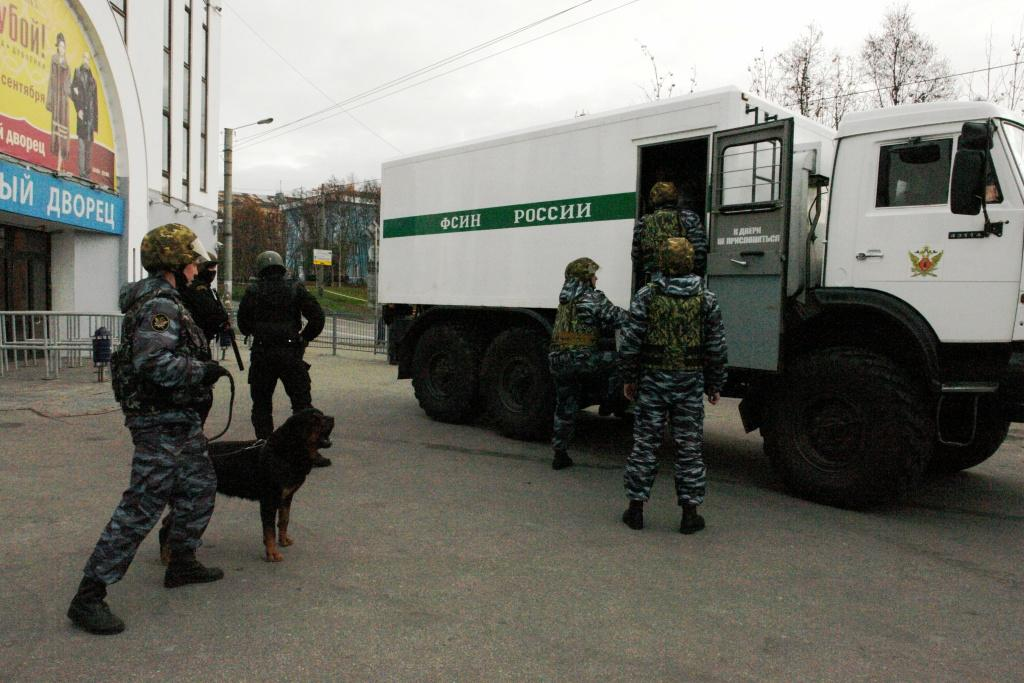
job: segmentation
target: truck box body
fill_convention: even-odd
[[[632,287],[631,241],[633,225],[651,183],[642,188],[639,167],[641,149],[679,140],[704,141],[715,131],[741,127],[755,122],[747,106],[759,106],[761,114],[781,110],[733,87],[644,105],[461,145],[385,163],[382,174],[382,234],[380,265],[380,300],[385,303],[554,308],[567,262],[585,255],[601,264],[599,287],[617,304],[627,307]],[[795,126],[794,145],[816,144],[826,169],[831,157],[832,131],[801,117]],[[700,155],[700,174],[706,176],[711,147],[705,144]],[[694,199],[703,207],[705,176]]]

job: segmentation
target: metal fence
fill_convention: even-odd
[[[39,366],[41,361],[44,365],[46,378],[51,379],[57,377],[62,367],[80,367],[87,359],[91,360],[93,337],[98,328],[106,328],[115,346],[120,336],[122,315],[118,313],[90,313],[43,311],[0,311],[0,376],[4,376],[8,371],[24,366]]]
[[[0,377],[13,370],[23,367],[44,365],[46,379],[56,378],[62,368],[79,367],[91,362],[93,337],[99,328],[105,327],[110,335],[113,349],[119,344],[122,319],[121,313],[90,313],[43,311],[0,311]],[[387,328],[381,319],[361,320],[331,314],[327,316],[324,332],[310,345],[317,348],[330,348],[334,355],[340,349],[387,353]],[[230,347],[216,350],[220,358],[230,354]]]
[[[314,347],[332,349],[332,353],[336,355],[338,348],[345,349],[369,351],[375,354],[387,352],[387,327],[380,318],[368,320],[361,320],[345,317],[335,314],[327,314],[324,332],[310,344]]]

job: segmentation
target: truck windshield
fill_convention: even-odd
[[[1008,121],[1003,121],[1003,129],[1005,132],[1017,164],[1021,171],[1021,175],[1024,176],[1024,127]]]

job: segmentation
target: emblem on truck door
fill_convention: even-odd
[[[912,277],[924,276],[937,277],[936,269],[945,251],[934,251],[927,245],[915,252],[908,252],[911,263]]]

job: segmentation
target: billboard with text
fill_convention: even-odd
[[[116,186],[114,137],[109,109],[97,65],[98,54],[86,38],[78,17],[66,0],[5,0],[0,6],[0,152],[24,161],[112,188]]]

